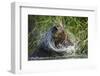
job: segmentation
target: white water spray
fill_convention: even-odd
[[[40,42],[39,42],[42,47],[46,50],[50,50],[58,52],[65,52],[69,54],[75,54],[75,52],[77,45],[75,42],[75,40],[69,39],[71,40],[73,45],[72,45],[65,41],[64,42],[63,44],[58,44],[58,47],[56,47],[53,39],[52,38],[52,34],[53,34],[51,30],[53,29],[50,29],[50,30],[42,35],[40,39]],[[74,36],[74,38],[75,38],[75,37]]]

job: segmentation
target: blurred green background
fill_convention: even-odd
[[[42,34],[46,32],[52,27],[53,27],[55,23],[59,23],[62,22],[64,26],[64,30],[66,31],[70,31],[70,33],[72,33],[74,35],[75,39],[78,43],[77,43],[79,47],[76,51],[76,54],[79,55],[88,55],[88,17],[83,17],[67,16],[50,16],[34,15],[28,15],[28,53],[29,57],[34,51],[36,51],[38,44],[39,41]]]

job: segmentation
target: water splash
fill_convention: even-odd
[[[58,53],[62,52],[66,52],[67,54],[71,54],[75,55],[75,52],[78,46],[77,45],[74,35],[72,33],[68,32],[70,39],[70,41],[65,41],[61,44],[58,44],[58,46],[55,46],[54,40],[52,36],[53,35],[52,28],[47,32],[42,34],[41,33],[41,37],[38,43],[39,43],[41,47],[48,51],[52,50],[53,51],[60,52]]]

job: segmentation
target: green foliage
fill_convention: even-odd
[[[65,31],[70,31],[74,36],[77,43],[78,41],[78,45],[79,47],[76,51],[76,53],[80,55],[81,54],[83,54],[87,55],[88,51],[88,18],[86,17],[80,17],[64,16],[45,16],[37,15],[39,16],[35,15],[29,15],[28,18],[28,52],[30,56],[34,50],[35,51],[38,45],[39,39],[43,33],[44,33],[49,30],[52,26],[54,26],[55,23],[59,23],[62,22],[64,26]]]

